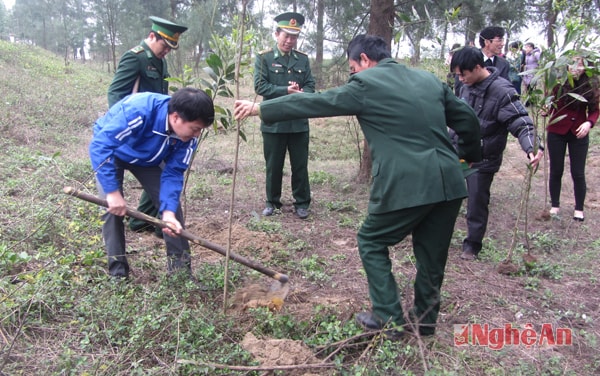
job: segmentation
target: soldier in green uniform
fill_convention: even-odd
[[[291,184],[296,216],[306,220],[311,199],[308,170],[309,123],[307,119],[278,121],[270,123],[261,122],[261,129],[263,140],[263,148],[266,165],[266,205],[262,215],[269,216],[282,207],[281,199],[283,170],[286,155],[289,151],[291,171]],[[277,43],[275,47],[262,52],[257,55],[255,65],[254,82],[255,92],[266,100],[300,92],[311,93],[315,92],[315,81],[312,76],[307,55],[295,49],[299,33],[304,22],[304,17],[297,13],[290,12],[276,16],[277,27],[275,33]]]
[[[164,94],[168,94],[168,83],[165,79],[169,76],[165,57],[170,51],[179,47],[179,37],[187,28],[164,19],[153,16],[151,30],[148,35],[140,44],[125,52],[121,58],[116,72],[108,91],[108,103],[110,107],[129,94],[140,92],[152,92]],[[143,190],[138,207],[138,210],[151,216],[157,216],[158,212],[147,193]],[[130,228],[134,231],[154,230],[157,236],[162,237],[162,230],[158,227],[154,228],[143,221],[131,218],[129,222]]]
[[[368,143],[373,163],[368,215],[358,233],[359,252],[367,277],[373,312],[362,312],[356,316],[357,321],[368,329],[383,329],[388,323],[402,326],[406,324],[397,285],[393,274],[389,248],[411,234],[417,269],[414,286],[414,306],[408,313],[422,336],[434,334],[440,303],[442,282],[455,222],[463,199],[468,194],[459,157],[473,163],[481,160],[480,133],[479,120],[471,108],[431,73],[406,67],[392,59],[386,42],[380,36],[358,35],[349,44],[347,51],[351,77],[346,85],[316,94],[301,94],[264,101],[259,104],[249,101],[236,100],[234,113],[237,120],[256,114],[266,123],[290,119],[352,115],[356,116]],[[448,136],[448,125],[460,136],[456,150]],[[390,330],[392,336],[403,333]]]

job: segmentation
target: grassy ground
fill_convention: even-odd
[[[61,188],[68,185],[95,194],[87,153],[92,123],[104,109],[110,76],[97,67],[75,63],[65,68],[64,62],[38,49],[0,42],[0,88],[5,95],[0,103],[0,143],[4,157],[0,162],[0,321],[0,374],[194,375],[199,374],[268,374],[267,368],[279,374],[413,375],[595,375],[600,371],[599,339],[598,238],[598,140],[595,136],[589,158],[586,221],[582,224],[571,221],[572,188],[565,174],[562,218],[550,220],[544,215],[547,210],[543,168],[534,176],[527,219],[527,235],[523,215],[519,221],[513,260],[519,270],[509,277],[496,272],[512,243],[525,172],[523,155],[511,140],[503,167],[494,182],[488,236],[480,262],[463,262],[458,257],[465,228],[463,213],[457,222],[444,286],[438,332],[434,338],[410,338],[394,343],[377,336],[365,336],[352,320],[355,313],[369,308],[366,280],[358,257],[355,233],[365,215],[368,187],[357,183],[360,133],[351,118],[312,120],[309,168],[313,195],[310,220],[300,221],[293,216],[288,170],[286,166],[283,213],[268,219],[258,216],[263,207],[264,167],[261,136],[255,119],[241,124],[247,137],[236,154],[236,133],[211,133],[202,143],[189,176],[185,202],[188,229],[195,234],[291,277],[283,306],[273,298],[270,279],[197,245],[192,246],[194,274],[208,291],[183,278],[166,276],[164,243],[150,234],[127,234],[132,277],[130,283],[116,283],[107,278],[98,207],[64,195]],[[508,324],[522,333],[529,325],[537,335],[546,327],[569,329],[573,344],[560,346],[544,344],[499,346],[500,341],[457,347],[455,333],[466,324],[503,328]],[[391,249],[395,273],[404,298],[404,307],[410,309],[415,268],[409,238]],[[129,176],[126,182],[127,201],[134,207],[141,187]],[[521,260],[528,243],[538,262],[527,265]],[[242,89],[244,97],[253,98],[247,78]],[[224,107],[232,102],[219,100]]]

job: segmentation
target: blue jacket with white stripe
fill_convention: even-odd
[[[105,115],[97,120],[94,126],[94,134],[89,149],[92,166],[105,193],[110,193],[120,189],[120,184],[116,177],[115,158],[129,164],[145,167],[158,166],[164,161],[160,190],[160,212],[167,210],[176,212],[184,180],[184,172],[188,167],[194,152],[198,145],[198,139],[194,138],[189,141],[185,142],[178,138],[176,134],[169,129],[168,118],[168,104],[171,97],[167,95],[147,92],[130,95],[113,105]]]

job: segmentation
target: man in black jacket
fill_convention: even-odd
[[[487,226],[489,212],[490,188],[495,174],[500,168],[509,132],[518,139],[521,147],[528,157],[532,168],[535,168],[543,156],[543,149],[540,145],[540,139],[535,134],[535,128],[513,85],[499,75],[497,68],[485,66],[483,53],[479,49],[472,47],[466,47],[454,52],[449,68],[459,79],[462,85],[459,97],[470,105],[476,112],[480,122],[481,134],[481,144],[483,160],[472,165],[477,171],[466,178],[468,193],[467,216],[468,235],[464,240],[462,258],[468,260],[476,259],[482,247],[482,242]]]

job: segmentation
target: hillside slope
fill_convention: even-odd
[[[34,47],[0,43],[0,146],[3,157],[0,162],[0,375],[132,375],[269,374],[269,367],[284,375],[598,375],[600,371],[600,287],[598,277],[600,181],[600,150],[594,128],[588,163],[588,194],[585,223],[570,219],[573,197],[568,171],[564,172],[563,217],[551,220],[542,215],[548,207],[543,164],[533,179],[527,215],[518,212],[525,173],[525,157],[513,138],[509,142],[503,165],[494,180],[487,237],[480,261],[467,262],[458,258],[465,229],[464,208],[457,221],[441,293],[441,310],[436,335],[430,339],[410,336],[395,344],[380,336],[365,335],[352,319],[357,312],[369,309],[367,282],[357,250],[356,232],[365,217],[369,187],[356,183],[361,137],[355,123],[346,118],[312,120],[309,169],[312,193],[311,216],[305,222],[294,217],[288,166],[284,176],[282,213],[268,218],[259,216],[264,204],[264,160],[258,119],[247,120],[243,125],[248,141],[238,144],[234,133],[212,134],[201,143],[188,179],[185,200],[187,230],[290,277],[289,294],[282,306],[263,307],[259,299],[247,299],[245,287],[268,287],[270,279],[232,261],[226,269],[223,257],[196,244],[191,247],[194,274],[207,290],[186,279],[174,279],[166,275],[164,242],[150,234],[126,233],[132,279],[127,283],[114,283],[106,274],[106,258],[101,237],[100,208],[61,193],[66,184],[95,195],[96,191],[87,151],[93,120],[106,109],[106,92],[111,75],[78,62],[65,67],[63,60]],[[389,249],[405,310],[410,309],[416,268],[410,237]],[[571,343],[526,343],[526,333],[550,338],[546,328],[571,332]],[[519,270],[511,276],[496,272],[514,241],[516,245],[513,261]],[[141,190],[138,183],[125,174],[125,194],[130,206],[135,206]],[[502,336],[507,325],[520,335],[518,344]],[[526,265],[522,258],[528,245],[538,261]],[[481,330],[484,326],[494,331],[485,337]],[[471,336],[463,339],[464,328],[471,329]],[[305,363],[320,363],[309,371]],[[253,92],[249,81],[245,92]]]

